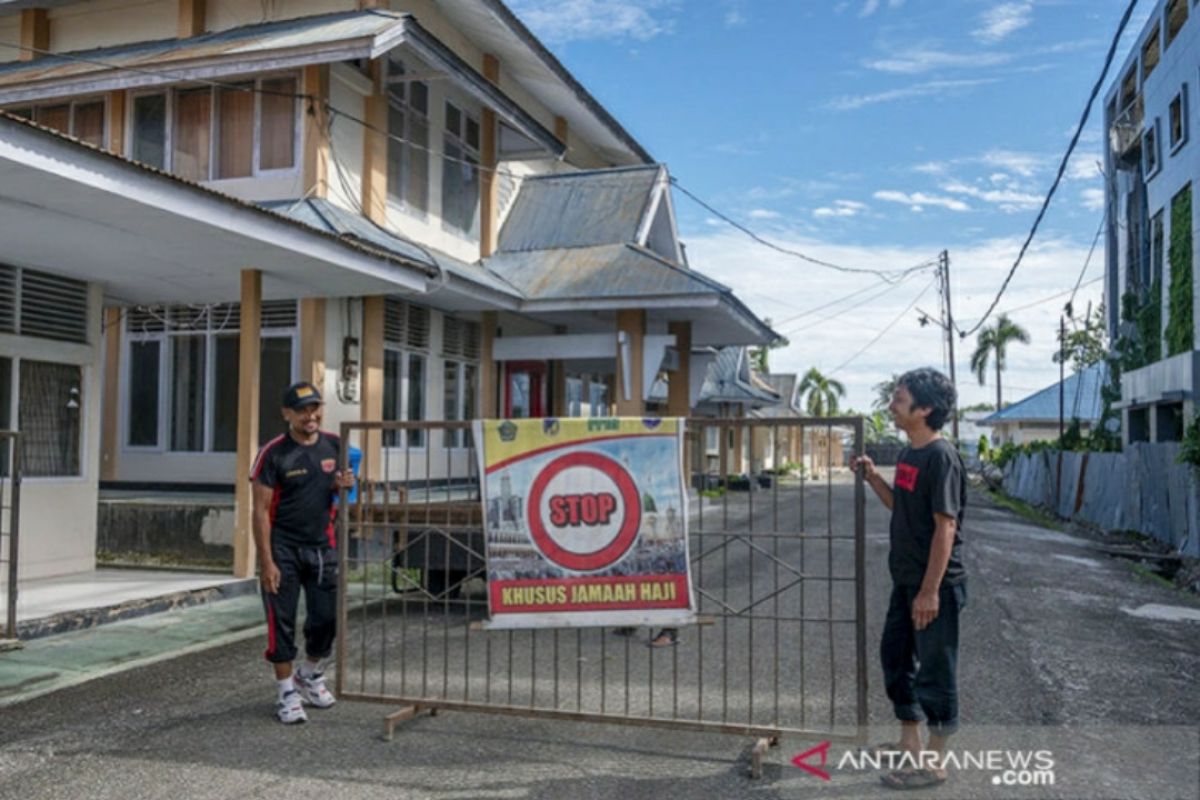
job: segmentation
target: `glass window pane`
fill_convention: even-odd
[[[608,388],[606,384],[598,381],[594,381],[590,383],[590,396],[589,398],[591,414],[592,417],[604,417],[609,415],[608,404]]]
[[[447,421],[455,421],[459,420],[460,399],[459,390],[460,365],[457,361],[445,360],[444,365],[443,418]],[[445,431],[445,447],[459,447],[461,439],[461,430]]]
[[[166,94],[154,94],[134,98],[133,117],[132,156],[135,161],[161,169],[165,169],[166,123]]]
[[[428,115],[428,86],[424,83],[415,81],[410,84],[409,95],[409,106],[423,115]]]
[[[510,412],[510,417],[516,419],[529,418],[531,413],[531,384],[529,372],[514,372],[509,374]]]
[[[414,354],[409,354],[408,392],[407,407],[409,421],[423,421],[425,417],[425,405],[426,363],[425,358]],[[410,430],[408,437],[410,447],[424,447],[424,430]]]
[[[477,367],[473,364],[464,364],[463,394],[463,420],[474,421],[477,415],[477,399],[478,388]],[[465,446],[470,448],[473,444],[473,437],[472,432],[469,428],[465,433]]]
[[[465,141],[467,146],[475,150],[479,150],[480,140],[480,128],[479,123],[472,119],[468,118],[466,124],[466,130]]]
[[[40,124],[63,133],[69,133],[70,127],[70,108],[68,104],[53,106],[45,106],[35,109],[35,120]]]
[[[23,107],[21,108],[13,108],[5,109],[7,114],[29,120],[34,119],[34,109],[30,107]]]
[[[7,430],[12,430],[12,359],[7,357],[0,357],[0,429]],[[10,439],[0,439],[0,477],[8,477],[11,473],[10,463],[11,451]]]
[[[206,342],[204,336],[179,336],[172,339],[170,450],[195,452],[204,450],[204,413]]]
[[[403,163],[405,146],[402,142],[394,138],[388,138],[387,143],[388,152],[387,169],[387,189],[389,198],[398,202],[403,201],[404,183],[404,172]],[[403,110],[389,103],[388,112],[388,133],[401,139],[405,138],[405,114]]]
[[[26,477],[49,476],[76,476],[80,474],[80,419],[82,411],[82,370],[78,366],[26,360],[20,362],[19,416],[18,427],[22,434],[22,468]]]
[[[445,129],[450,133],[456,137],[461,137],[461,113],[458,108],[447,102],[446,109]]]
[[[260,169],[267,170],[292,168],[295,164],[296,94],[296,82],[293,78],[263,80],[261,96]]]
[[[582,379],[578,378],[567,378],[566,383],[567,416],[572,417],[578,417],[582,415],[583,386]]]
[[[158,426],[161,342],[157,341],[131,341],[130,346],[130,367],[128,393],[128,445],[154,447],[158,445]]]
[[[385,356],[382,417],[386,421],[397,421],[402,419],[400,400],[402,396],[402,377],[403,353],[393,350],[385,350]],[[397,431],[384,431],[384,445],[390,447],[398,446],[400,441]]]
[[[240,347],[240,337],[236,334],[223,334],[214,338],[213,432],[212,450],[216,452],[237,452],[237,426]],[[263,432],[260,422],[260,437]]]
[[[260,349],[260,369],[259,432],[260,446],[285,430],[280,410],[280,398],[293,381],[292,366],[292,351],[293,341],[291,337],[268,337],[261,340]]]
[[[410,143],[406,148],[407,181],[405,187],[405,200],[410,207],[423,213],[428,211],[429,185],[429,127],[426,118],[410,113],[407,138]]]
[[[174,146],[173,172],[182,178],[195,181],[205,181],[209,179],[211,127],[211,94],[209,88],[179,91],[176,96],[173,142]]]
[[[74,106],[72,134],[75,138],[98,147],[105,147],[105,104],[103,100],[84,103],[78,103]]]
[[[252,84],[241,84],[239,88],[227,88],[218,90],[218,164],[217,177],[222,178],[248,177],[252,174],[254,113],[255,97]]]

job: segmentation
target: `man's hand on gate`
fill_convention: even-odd
[[[355,482],[355,477],[352,470],[347,469],[336,473],[334,483],[334,489],[352,489]]]
[[[939,611],[939,599],[937,591],[927,592],[923,590],[915,596],[912,606],[912,619],[917,630],[923,630],[937,618]]]
[[[281,579],[281,572],[273,562],[269,561],[263,563],[261,567],[260,578],[260,583],[263,590],[270,594],[277,594]]]
[[[850,466],[852,471],[862,470],[862,477],[866,480],[870,481],[878,475],[875,465],[872,458],[865,455],[852,457]]]

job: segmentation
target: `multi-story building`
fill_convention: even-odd
[[[250,571],[248,469],[257,446],[280,430],[277,399],[287,383],[303,377],[324,388],[327,428],[348,420],[454,420],[500,416],[689,414],[712,347],[770,342],[775,334],[728,291],[689,266],[679,239],[667,172],[498,0],[0,0],[0,403],[1,424],[19,428],[24,438],[23,576],[86,570],[94,563],[98,487],[203,487],[236,493],[236,571]],[[376,477],[423,468],[461,474],[470,455],[466,432],[415,431],[362,443]],[[666,401],[656,405],[650,389],[664,375],[670,384]]]
[[[1120,397],[1125,441],[1178,441],[1200,407],[1200,351],[1197,346],[1200,319],[1195,312],[1200,296],[1194,239],[1200,215],[1193,198],[1194,184],[1200,176],[1200,148],[1191,135],[1197,123],[1196,97],[1200,87],[1200,9],[1194,0],[1160,0],[1106,97],[1106,191],[1107,219],[1105,299],[1109,337],[1126,355]]]

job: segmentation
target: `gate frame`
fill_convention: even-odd
[[[853,735],[777,726],[642,716],[605,712],[564,710],[442,698],[410,698],[364,692],[348,692],[345,687],[347,612],[347,572],[351,513],[339,513],[337,551],[339,556],[335,691],[343,699],[403,706],[384,717],[384,739],[390,742],[396,725],[425,711],[432,716],[442,710],[471,712],[542,719],[593,722],[666,729],[724,733],[756,737],[750,749],[751,777],[761,777],[762,758],[768,748],[777,746],[783,735],[864,745],[868,720],[868,684],[866,650],[865,522],[865,482],[860,471],[854,474],[854,546],[853,550],[855,594],[856,731]],[[855,455],[865,454],[864,423],[863,417],[733,418],[684,417],[684,458],[690,442],[689,432],[707,427],[756,429],[792,429],[848,427],[853,430]],[[383,433],[387,431],[423,430],[428,431],[472,430],[474,421],[352,421],[341,423],[340,434],[343,444],[339,457],[339,470],[349,469],[349,442],[353,431],[360,431],[365,442],[375,437],[380,459],[387,456]],[[691,495],[692,464],[684,463],[685,491]],[[721,468],[727,463],[727,436],[720,436]],[[347,498],[349,489],[340,489],[340,509],[351,510]],[[571,627],[547,630],[576,630]],[[425,447],[433,446],[427,437]],[[364,496],[360,485],[358,497]]]

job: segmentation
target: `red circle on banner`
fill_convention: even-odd
[[[545,557],[559,566],[575,571],[597,571],[612,565],[624,555],[637,539],[641,518],[640,497],[633,479],[621,465],[609,457],[594,452],[576,452],[566,454],[552,461],[537,474],[532,486],[527,507],[527,517],[533,541]],[[601,548],[590,552],[576,552],[563,547],[553,538],[542,517],[541,501],[550,482],[560,473],[569,468],[583,468],[597,470],[615,484],[623,504],[623,519],[615,536]]]

